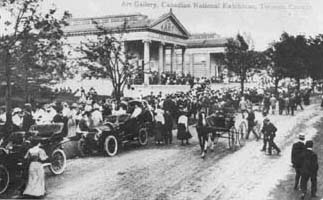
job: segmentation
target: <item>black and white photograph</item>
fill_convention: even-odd
[[[46,0],[0,0],[0,199],[89,200],[323,200],[323,94],[323,2],[319,0]]]

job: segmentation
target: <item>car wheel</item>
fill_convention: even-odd
[[[59,149],[55,149],[57,150],[54,150],[51,156],[51,161],[50,170],[54,175],[58,175],[63,173],[66,167],[66,156],[63,150]]]
[[[9,182],[10,178],[9,173],[7,167],[3,166],[5,165],[0,165],[0,194],[3,194],[7,189],[9,185]]]
[[[118,152],[118,143],[117,138],[113,135],[108,135],[105,140],[104,145],[104,149],[107,155],[112,157],[116,155]]]
[[[140,145],[144,146],[148,144],[148,132],[146,128],[143,128],[139,129],[139,131],[138,140]]]

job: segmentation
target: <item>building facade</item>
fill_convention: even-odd
[[[143,68],[144,83],[149,84],[149,78],[154,71],[159,73],[165,72],[189,74],[195,77],[219,77],[223,68],[223,60],[224,46],[227,40],[216,34],[190,34],[177,18],[171,10],[169,12],[154,20],[145,15],[139,14],[106,16],[93,18],[74,18],[69,21],[69,25],[64,30],[69,42],[72,46],[77,46],[88,39],[94,39],[100,30],[97,29],[97,24],[121,36],[120,38],[123,43],[126,52],[130,53],[135,56],[135,64]],[[127,25],[120,31],[124,24]]]

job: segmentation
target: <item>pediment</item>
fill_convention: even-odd
[[[162,32],[175,35],[181,36],[187,38],[189,37],[189,34],[184,27],[172,13],[171,13],[166,16],[164,16],[155,21],[150,27],[151,29],[156,30],[162,33]]]

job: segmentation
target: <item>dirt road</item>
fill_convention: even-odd
[[[229,150],[225,139],[220,139],[214,152],[209,152],[206,159],[202,160],[195,131],[191,131],[194,135],[190,146],[181,146],[177,143],[169,146],[162,146],[158,147],[151,145],[145,148],[129,148],[113,158],[101,156],[68,160],[67,170],[62,176],[47,176],[47,194],[46,199],[141,199],[164,199],[189,200],[210,199],[214,200],[219,199],[223,200],[236,199],[272,199],[271,192],[275,187],[290,171],[290,148],[300,130],[306,132],[310,138],[318,132],[313,128],[313,124],[322,119],[321,111],[318,105],[310,105],[292,117],[282,116],[271,116],[272,121],[279,128],[276,140],[282,151],[281,156],[269,156],[260,151],[263,142],[252,140],[247,142],[245,146],[233,152]]]

